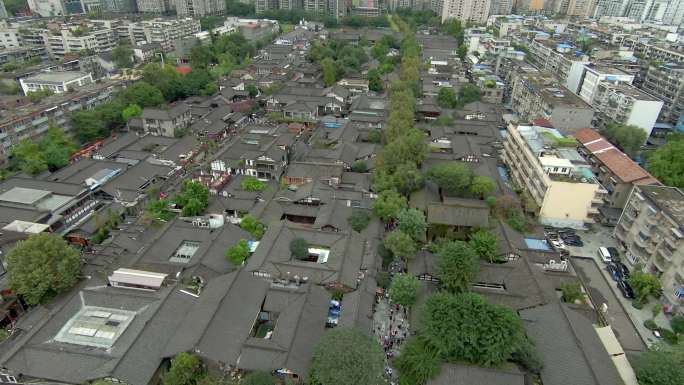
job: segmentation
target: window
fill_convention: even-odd
[[[200,242],[192,241],[183,241],[168,261],[178,263],[188,263],[192,258],[200,246]]]

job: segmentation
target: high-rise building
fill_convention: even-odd
[[[594,0],[563,0],[555,3],[556,8],[554,11],[559,14],[571,16],[575,16],[584,17],[590,16],[594,7]]]
[[[682,115],[684,115],[684,66],[673,64],[667,64],[658,66],[654,65],[649,66],[646,76],[642,85],[642,89],[662,100],[664,104],[660,114],[660,119],[665,122],[676,124]]]
[[[491,0],[490,9],[489,15],[507,15],[512,13],[512,9],[513,1],[511,0]]]
[[[628,4],[628,0],[597,0],[594,10],[593,16],[598,19],[605,16],[612,17],[622,17]]]
[[[176,11],[179,16],[188,16],[201,17],[209,15],[221,15],[225,13],[225,0],[176,0]]]
[[[0,19],[5,19],[9,17],[9,16],[7,11],[3,0],[0,0]]]
[[[444,0],[443,2],[441,16],[442,21],[454,18],[463,22],[486,23],[489,13],[491,0]]]
[[[169,12],[172,8],[172,0],[136,0],[139,12],[144,13],[153,13],[160,14]]]
[[[663,23],[670,25],[675,25],[682,26],[684,23],[684,0],[670,0],[667,6],[663,16]]]

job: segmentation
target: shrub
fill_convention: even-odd
[[[240,183],[240,187],[245,191],[254,192],[263,191],[267,187],[266,183],[260,181],[255,177],[249,176],[242,179]]]
[[[309,244],[305,239],[301,238],[294,238],[290,243],[289,248],[292,256],[300,260],[305,260],[309,258]]]
[[[367,163],[363,160],[357,160],[352,164],[351,169],[353,172],[360,173],[365,173],[369,170],[368,169]]]
[[[684,334],[684,316],[679,315],[674,317],[670,320],[670,325],[672,329],[675,333],[682,334]]]
[[[679,339],[677,335],[672,331],[668,329],[659,329],[660,333],[663,338],[668,344],[675,345],[677,344]]]
[[[369,214],[366,211],[356,210],[349,216],[348,221],[354,231],[360,232],[366,228],[370,220]]]
[[[647,320],[643,322],[644,327],[645,327],[650,330],[655,330],[659,328],[653,319],[647,319]]]
[[[238,243],[230,247],[226,251],[226,258],[230,261],[233,266],[239,266],[249,257],[250,253],[249,245],[247,240],[241,239]]]
[[[585,295],[583,292],[579,283],[565,283],[561,285],[562,297],[563,301],[567,303],[574,303],[579,300],[581,301],[584,300]]]

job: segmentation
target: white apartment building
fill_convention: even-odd
[[[674,313],[683,312],[681,303],[684,298],[684,271],[682,267],[684,263],[684,193],[676,187],[656,186],[635,186],[615,228],[614,233],[630,264],[642,264],[647,272],[659,277],[662,286],[665,303]]]
[[[221,0],[176,0],[176,11],[179,16],[203,17],[209,15],[223,15],[225,12],[225,1]]]
[[[542,224],[559,227],[584,228],[586,224],[596,223],[599,215],[598,207],[603,203],[603,198],[608,191],[595,179],[591,167],[573,146],[563,147],[563,135],[554,129],[532,125],[515,125],[510,122],[507,128],[508,134],[504,142],[503,160],[508,168],[513,182],[528,193],[539,207],[539,219]]]
[[[174,5],[173,0],[136,0],[138,12],[143,13],[153,13],[160,14],[165,13],[171,10]]]
[[[201,31],[199,20],[191,18],[175,19],[166,19],[158,18],[154,19],[137,22],[129,22],[122,25],[117,28],[119,38],[128,40],[132,46],[151,43],[158,43],[162,48],[166,52],[173,50],[175,45],[175,41],[181,39],[191,36]]]
[[[585,55],[578,56],[575,52],[575,48],[567,44],[550,41],[540,40],[535,40],[529,43],[529,47],[531,59],[538,65],[540,69],[556,74],[562,82],[566,82],[573,68],[584,65],[589,63],[589,57]],[[570,90],[574,89],[566,85]]]
[[[618,69],[602,65],[585,63],[579,63],[572,66],[567,76],[566,87],[578,95],[587,103],[592,104],[599,85],[603,81],[616,82],[628,84],[632,84],[634,78],[634,74],[628,74]]]
[[[599,128],[603,127],[613,122],[629,125],[634,125],[644,130],[649,137],[663,106],[663,102],[644,92],[628,84],[617,82],[603,81],[599,83],[593,105],[596,111],[595,118],[595,126]]]
[[[491,0],[443,0],[441,8],[441,16],[442,22],[452,18],[458,19],[465,23],[466,22],[472,22],[481,24],[485,24],[489,15]]]
[[[64,28],[58,33],[47,31],[43,32],[45,44],[48,51],[53,57],[63,57],[65,53],[74,52],[80,52],[84,50],[91,50],[97,53],[108,51],[116,47],[118,40],[115,30],[108,28],[99,28],[88,31],[82,34],[76,32],[79,30],[72,28]]]
[[[88,73],[73,71],[55,71],[51,72],[46,72],[19,79],[19,82],[23,92],[26,96],[29,92],[35,92],[43,90],[48,90],[56,94],[68,92],[71,89],[84,86],[93,83],[92,75]]]

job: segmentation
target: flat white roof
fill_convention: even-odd
[[[572,162],[567,159],[545,156],[541,156],[543,157],[539,157],[540,162],[542,166],[553,167],[564,167],[572,169],[574,167],[573,166]]]
[[[12,231],[16,232],[25,233],[35,234],[44,232],[45,230],[49,228],[49,225],[45,224],[23,221],[19,220],[15,220],[3,227],[3,230],[8,231]]]
[[[160,288],[167,275],[167,274],[130,269],[120,268],[112,273],[112,274],[109,278],[110,283],[115,284],[115,283],[124,284],[154,288]]]

